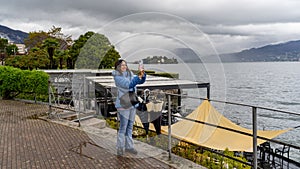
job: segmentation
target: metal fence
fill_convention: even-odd
[[[187,120],[202,124],[219,128],[223,129],[228,131],[235,132],[245,135],[250,136],[253,138],[253,144],[252,163],[246,163],[242,161],[236,160],[238,159],[233,159],[245,164],[248,165],[252,166],[252,168],[258,168],[258,150],[257,139],[261,139],[274,143],[279,144],[283,146],[283,151],[278,150],[278,155],[277,152],[274,152],[270,155],[273,155],[273,160],[271,165],[275,168],[277,164],[274,161],[274,157],[276,156],[284,159],[281,159],[281,163],[277,165],[283,168],[283,160],[288,160],[288,162],[293,162],[297,165],[300,165],[299,162],[293,161],[283,156],[285,146],[288,150],[291,148],[297,149],[296,150],[300,151],[300,147],[296,145],[291,144],[276,140],[267,138],[261,137],[257,135],[257,116],[258,110],[265,110],[277,112],[285,114],[300,116],[300,114],[298,113],[280,110],[269,108],[259,106],[255,106],[246,104],[232,102],[216,100],[212,99],[201,98],[186,96],[184,97],[194,99],[207,100],[211,102],[215,102],[233,105],[241,106],[250,108],[252,111],[252,129],[253,133],[251,134],[229,128],[228,128],[205,122],[174,115],[171,112],[171,96],[179,96],[181,95],[170,93],[166,93],[168,105],[168,123],[169,121],[168,128],[168,145],[169,159],[173,158],[172,157],[171,152],[172,133],[171,128],[172,117],[180,118],[184,120]],[[221,155],[223,154],[216,152],[218,151],[212,151],[215,153]],[[292,127],[295,128],[300,127],[300,126],[295,126],[297,127]],[[231,157],[226,157],[229,158]]]

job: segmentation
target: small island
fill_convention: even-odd
[[[142,59],[144,64],[178,64],[178,63],[177,59],[173,58],[169,58],[165,56],[148,56],[147,58],[143,59]],[[136,64],[137,64],[140,62],[138,61],[133,62]]]

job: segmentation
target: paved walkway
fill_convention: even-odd
[[[50,121],[38,119],[36,115],[45,114],[48,110],[47,105],[32,104],[18,101],[4,100],[0,100],[0,168],[52,168],[58,169],[59,168],[105,168],[120,169],[135,168],[139,169],[166,168],[170,169],[175,168],[202,168],[202,167],[179,157],[174,156],[172,162],[167,160],[168,154],[162,150],[150,146],[140,142],[136,142],[136,147],[141,147],[137,156],[126,155],[122,158],[115,155],[115,144],[113,141],[116,135],[116,131],[109,128],[99,129],[88,127],[78,127],[73,124],[60,121]]]

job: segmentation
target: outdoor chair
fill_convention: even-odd
[[[279,161],[282,168],[283,168],[283,163],[285,158],[289,159],[289,155],[290,147],[291,146],[285,145],[281,148],[276,148],[275,151],[274,158],[275,157],[279,157]],[[275,159],[275,158],[273,159],[274,163],[276,162]],[[287,165],[289,164],[288,162]]]
[[[259,146],[260,153],[259,155],[262,161],[264,162],[268,162],[268,163],[272,162],[271,158],[271,154],[272,156],[274,152],[273,151],[273,150],[270,145],[270,142],[265,142]]]

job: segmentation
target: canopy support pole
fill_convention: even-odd
[[[171,96],[172,95],[168,94],[168,148],[169,156],[169,160],[171,160],[171,122],[172,124],[171,115]]]

